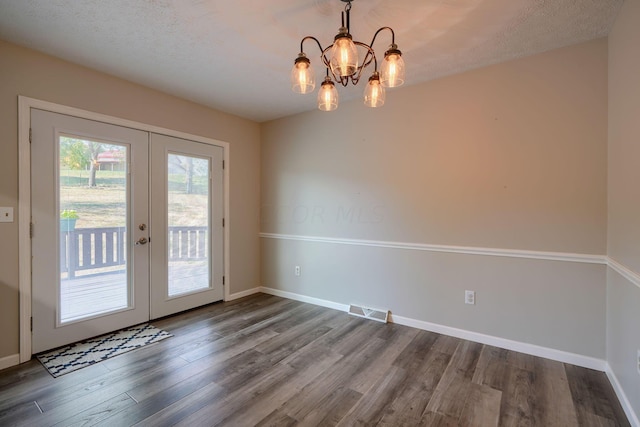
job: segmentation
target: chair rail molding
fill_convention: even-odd
[[[612,269],[629,281],[635,285],[640,288],[640,274],[634,271],[622,264],[610,257],[607,257],[607,265]]]
[[[295,235],[272,233],[260,233],[260,237],[267,239],[289,240],[335,244],[364,246],[423,251],[465,254],[488,256],[520,258],[572,262],[607,265],[607,255],[580,254],[574,253],[539,251],[511,249],[476,247],[459,246],[404,242],[371,240],[313,236]]]

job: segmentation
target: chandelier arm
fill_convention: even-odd
[[[340,83],[343,87],[347,86],[350,78],[354,81],[352,76],[342,76],[335,74],[330,64],[330,60],[327,58],[326,53],[332,49],[333,43],[326,48],[322,52],[321,58],[325,67],[327,71],[327,76],[330,73],[336,83]],[[357,82],[357,80],[353,83]],[[358,43],[360,42],[355,42]]]
[[[326,53],[332,48],[334,44],[333,43],[327,47],[322,51],[321,58],[324,64],[327,68],[330,68],[330,60],[326,57]]]
[[[324,65],[327,70],[327,76],[330,72],[335,82],[339,82],[344,85],[342,81],[342,77],[335,74],[331,68],[330,64],[330,60],[326,57],[326,53],[332,48],[334,44],[333,43],[327,47],[322,51],[321,55],[321,59]]]
[[[394,30],[390,27],[385,26],[378,29],[374,35],[372,41],[369,46],[373,49],[373,45],[379,33],[384,30],[388,30],[391,32],[392,38],[392,44],[395,44],[395,35]]]
[[[361,42],[355,41],[354,40],[354,44],[363,48],[367,51],[367,52],[363,59],[361,64],[358,67],[358,72],[356,73],[357,79],[354,79],[354,83],[356,85],[362,70],[368,66],[373,59],[374,62],[374,71],[377,71],[377,59],[374,51],[371,46],[365,44]]]
[[[317,38],[316,38],[312,36],[306,36],[301,40],[300,45],[300,52],[302,53],[304,52],[303,48],[303,44],[306,40],[310,39],[315,41],[317,44],[321,52],[324,53],[324,50],[321,45]]]

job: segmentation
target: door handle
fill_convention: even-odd
[[[141,237],[137,242],[136,240],[135,245],[143,245],[147,243],[148,241],[148,239],[144,237]]]

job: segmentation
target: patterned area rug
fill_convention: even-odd
[[[39,360],[52,376],[57,377],[118,355],[164,339],[173,336],[167,332],[148,324],[141,324],[127,329],[104,335],[44,353],[37,355]]]

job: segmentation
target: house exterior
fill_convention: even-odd
[[[124,155],[125,155],[124,151],[111,150],[109,151],[102,152],[97,155],[98,170],[106,170],[113,171],[124,170],[125,161]]]

